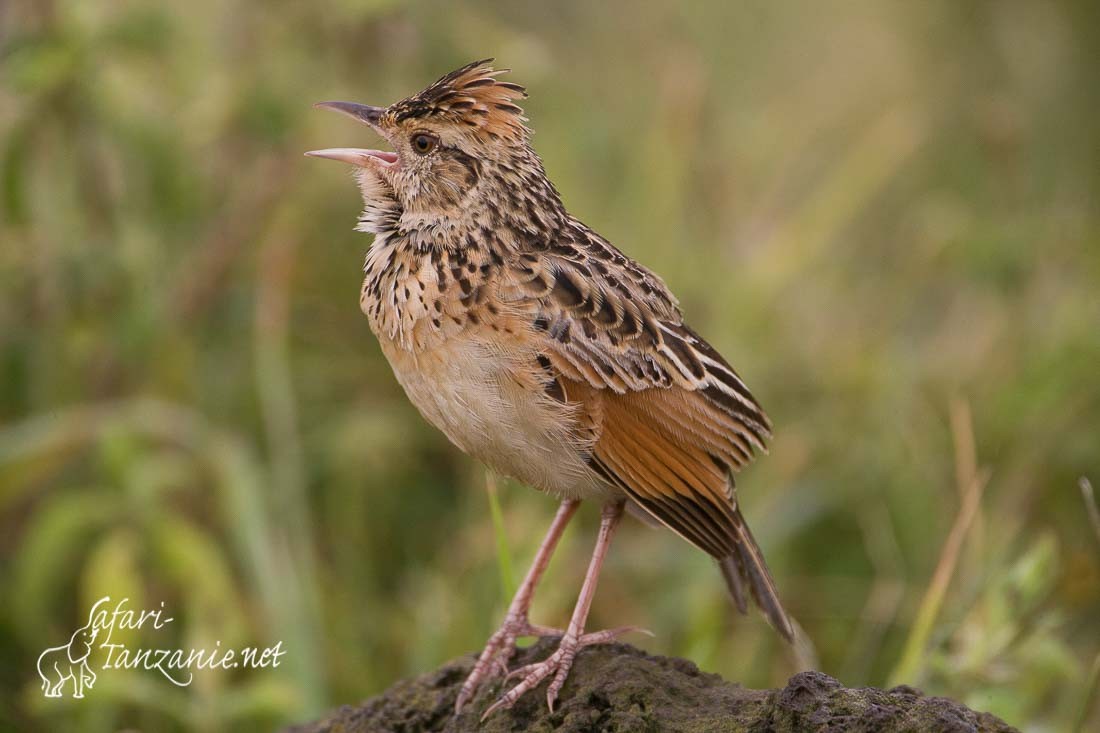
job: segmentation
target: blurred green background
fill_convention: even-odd
[[[485,472],[426,425],[400,392],[356,304],[367,235],[352,233],[360,198],[342,166],[301,157],[308,148],[378,144],[363,127],[309,105],[325,98],[389,104],[467,61],[492,55],[532,92],[526,105],[537,147],[571,211],[668,281],[691,322],[731,359],[774,418],[772,453],[740,476],[741,499],[790,609],[814,644],[788,650],[757,616],[737,617],[710,560],[670,534],[629,521],[613,547],[592,614],[592,627],[638,623],[657,634],[628,640],[752,686],[774,686],[811,664],[851,685],[912,684],[998,714],[1027,731],[1100,730],[1095,691],[1100,635],[1100,551],[1077,480],[1100,480],[1100,6],[1093,2],[778,2],[438,3],[7,0],[0,12],[0,729],[262,731],[379,692],[394,681],[478,648],[495,627],[556,506],[550,498],[502,481],[503,533],[494,532]],[[105,671],[84,700],[45,701],[34,668],[40,650],[64,642],[102,595],[154,609],[162,601],[176,620],[165,630],[128,636],[133,647],[284,646],[283,664],[263,672],[200,672],[191,687],[174,687],[154,671]],[[590,551],[597,512],[589,506],[569,532],[535,603],[534,621],[566,622]]]

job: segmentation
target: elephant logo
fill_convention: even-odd
[[[99,630],[90,620],[87,624],[74,632],[68,644],[47,649],[38,657],[37,668],[42,680],[42,690],[46,697],[57,698],[62,696],[65,683],[72,679],[72,698],[83,698],[83,690],[92,688],[97,678],[88,663],[88,658]]]

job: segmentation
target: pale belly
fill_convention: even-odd
[[[487,343],[458,335],[416,355],[384,340],[382,348],[405,392],[424,417],[458,447],[500,473],[562,498],[611,498],[614,493],[583,460],[587,447],[575,434],[572,409],[532,387],[526,365],[534,363],[535,356],[506,359]]]

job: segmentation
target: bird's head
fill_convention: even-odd
[[[335,110],[367,125],[385,140],[391,151],[357,148],[335,148],[311,151],[307,155],[338,160],[354,165],[368,211],[388,197],[397,203],[403,216],[431,220],[444,219],[479,209],[479,205],[500,198],[502,187],[520,186],[544,175],[539,161],[529,147],[529,133],[522,110],[515,102],[526,97],[524,87],[496,78],[507,70],[493,70],[490,59],[471,63],[448,74],[415,95],[383,108],[348,102],[322,102],[315,106]]]

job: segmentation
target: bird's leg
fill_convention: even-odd
[[[624,501],[613,501],[604,505],[601,516],[601,523],[598,537],[584,582],[569,625],[556,651],[544,661],[531,664],[513,671],[507,677],[522,676],[522,681],[506,693],[485,712],[483,720],[496,710],[509,708],[526,692],[537,686],[548,677],[554,675],[547,692],[547,703],[552,712],[558,694],[563,685],[577,653],[581,648],[594,644],[605,643],[628,631],[642,630],[635,627],[625,627],[584,634],[584,628],[594,595],[600,571],[613,534],[623,514]]]
[[[504,621],[500,628],[491,636],[460,691],[455,704],[456,713],[460,711],[472,696],[482,681],[496,672],[503,674],[507,672],[507,663],[514,652],[516,638],[523,636],[543,636],[560,634],[560,630],[533,625],[527,619],[535,588],[548,565],[552,554],[566,527],[579,505],[579,500],[563,500],[537,552],[531,566],[512,600]]]

